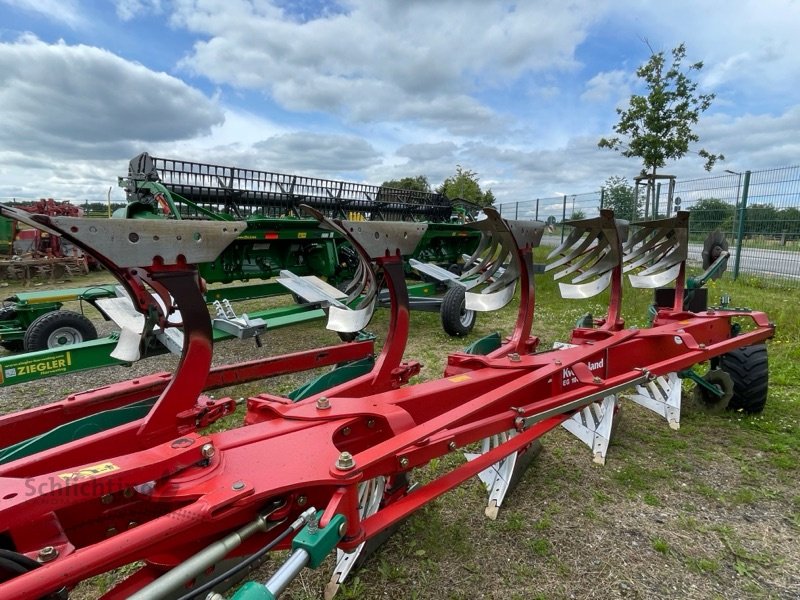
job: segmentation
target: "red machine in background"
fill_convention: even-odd
[[[380,270],[391,296],[391,327],[373,371],[297,402],[266,392],[249,398],[243,427],[203,435],[194,409],[211,365],[211,331],[194,264],[220,253],[242,225],[235,222],[94,221],[80,218],[33,216],[27,221],[88,250],[118,277],[151,326],[170,327],[179,308],[185,337],[181,365],[145,416],[0,466],[0,596],[10,598],[64,598],[75,583],[137,560],[144,564],[103,596],[109,598],[199,598],[220,596],[245,568],[273,549],[291,549],[293,553],[266,584],[249,582],[234,597],[275,599],[305,566],[317,567],[331,550],[337,548],[337,564],[326,595],[331,596],[353,566],[405,518],[439,496],[478,474],[491,492],[487,514],[494,516],[526,465],[542,435],[563,423],[604,460],[620,390],[635,388],[633,400],[665,416],[674,427],[680,422],[680,387],[676,376],[693,365],[760,343],[774,335],[767,316],[761,312],[716,309],[693,313],[683,308],[688,215],[639,224],[634,235],[607,210],[596,218],[573,222],[573,232],[552,255],[558,278],[574,278],[561,289],[566,297],[586,298],[612,286],[609,313],[592,327],[578,327],[559,349],[541,351],[531,331],[534,316],[533,251],[541,239],[544,223],[505,221],[488,208],[481,243],[464,269],[479,276],[482,284],[466,292],[466,309],[489,311],[512,300],[519,283],[520,307],[512,334],[486,355],[452,354],[443,378],[406,386],[419,364],[401,362],[409,325],[403,262],[425,230],[419,223],[333,221],[316,214],[324,226],[346,236],[360,256],[357,281],[346,304],[331,313],[330,326],[342,332],[360,330],[374,308]],[[622,276],[627,270],[635,287],[658,287],[677,279],[673,305],[660,308],[651,329],[626,328],[621,316]],[[24,428],[31,438],[56,425],[45,407],[0,418],[0,439]],[[420,487],[410,485],[414,469],[442,455],[468,449],[467,461]],[[708,379],[717,402],[727,403],[748,392],[728,374]],[[84,415],[102,409],[103,403],[82,400]],[[57,420],[70,418],[62,406]],[[3,208],[3,215],[26,218]]]
[[[60,236],[54,236],[49,233],[36,228],[20,226],[20,222],[12,219],[6,247],[11,255],[24,256],[35,258],[47,256],[59,258],[83,255],[83,251],[69,242],[65,242]],[[33,214],[53,216],[60,216],[79,217],[83,216],[83,210],[67,201],[59,202],[49,198],[27,204],[15,205],[14,208]]]

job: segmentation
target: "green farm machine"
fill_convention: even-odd
[[[246,227],[219,257],[199,266],[200,275],[211,288],[206,294],[207,303],[215,303],[217,336],[257,337],[266,329],[324,317],[328,307],[343,303],[358,304],[359,298],[349,295],[348,283],[358,276],[358,255],[342,235],[319,228],[317,220],[302,215],[301,204],[327,217],[355,222],[384,221],[426,222],[427,230],[412,257],[405,263],[406,275],[421,280],[409,286],[413,310],[440,311],[445,332],[458,336],[467,334],[474,326],[475,312],[465,308],[465,292],[473,284],[460,278],[460,264],[475,251],[482,233],[473,220],[478,208],[463,201],[453,201],[439,194],[153,157],[144,152],[130,161],[127,177],[119,177],[119,185],[126,190],[127,205],[114,213],[114,218],[246,222]],[[0,312],[0,345],[11,351],[26,350],[25,356],[0,356],[0,368],[6,371],[5,385],[54,374],[127,361],[111,357],[111,351],[119,342],[117,334],[99,341],[91,320],[81,313],[61,309],[66,301],[82,301],[94,306],[104,317],[120,324],[120,311],[127,312],[113,285],[48,292],[23,292],[7,298]],[[233,310],[229,302],[291,293],[297,303],[293,306],[252,313],[246,324]],[[378,304],[389,304],[386,293],[377,295]],[[9,377],[7,373],[29,373],[27,377]],[[85,361],[80,358],[84,347],[89,348]]]

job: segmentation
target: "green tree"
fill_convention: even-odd
[[[569,220],[579,220],[587,218],[585,212],[581,209],[576,209],[578,210],[573,210],[572,214],[570,215]]]
[[[779,224],[780,228],[780,233],[788,233],[797,236],[800,232],[800,208],[792,207],[779,210],[779,217],[781,221]]]
[[[494,203],[495,198],[490,188],[484,192],[479,183],[479,178],[477,173],[470,170],[464,169],[459,165],[457,165],[455,175],[447,178],[436,190],[439,193],[444,195],[451,200],[462,199],[482,207],[485,206],[490,206]]]
[[[746,213],[745,234],[762,235],[772,235],[780,233],[781,225],[781,220],[779,212],[772,204],[753,204],[747,206]]]
[[[426,176],[422,175],[419,175],[415,177],[405,177],[401,179],[384,181],[381,185],[381,187],[386,188],[401,189],[423,192],[430,192],[431,188]]]
[[[610,176],[603,185],[603,208],[614,211],[615,217],[630,221],[636,220],[639,216],[639,209],[634,188],[626,178],[617,176]]]
[[[732,229],[735,207],[732,205],[720,199],[711,197],[699,200],[691,207],[690,214],[690,231],[694,233],[706,233],[718,229],[725,231],[729,231]]]
[[[647,95],[632,95],[627,109],[617,109],[620,120],[613,128],[618,137],[602,138],[598,143],[599,147],[619,151],[623,156],[641,158],[643,165],[642,175],[656,175],[657,169],[664,167],[667,161],[681,159],[689,150],[689,145],[699,141],[699,136],[692,131],[692,126],[698,123],[700,114],[710,107],[716,94],[697,94],[697,85],[688,76],[703,69],[703,62],[696,62],[685,68],[683,64],[686,54],[685,45],[682,43],[671,51],[672,61],[668,66],[664,52],[652,52],[648,62],[638,68],[636,74],[645,84]],[[704,166],[709,172],[718,160],[724,160],[724,156],[710,153],[703,148],[696,152],[706,161]]]

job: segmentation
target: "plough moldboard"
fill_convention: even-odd
[[[531,332],[534,314],[533,250],[541,239],[543,223],[505,221],[488,208],[483,241],[466,267],[481,283],[465,292],[468,309],[493,309],[511,300],[518,285],[520,304],[513,332],[497,348],[485,354],[453,353],[442,379],[406,385],[420,365],[401,361],[410,326],[402,262],[424,230],[424,224],[333,221],[317,214],[323,225],[347,237],[360,256],[359,279],[351,293],[363,298],[354,311],[333,311],[332,320],[339,331],[356,330],[368,319],[377,291],[375,270],[381,271],[391,297],[391,328],[373,370],[296,402],[266,392],[247,399],[244,426],[204,435],[201,394],[211,380],[224,385],[238,370],[210,371],[211,333],[194,266],[199,254],[220,252],[236,223],[173,222],[162,232],[155,221],[119,221],[114,231],[91,231],[98,221],[37,217],[32,220],[93,252],[121,280],[150,324],[170,328],[179,307],[185,335],[181,365],[170,381],[149,382],[158,398],[143,416],[60,446],[45,449],[0,465],[0,596],[10,598],[62,598],[78,581],[139,560],[143,565],[106,594],[108,598],[181,598],[218,596],[270,550],[291,549],[291,555],[266,583],[249,582],[236,592],[235,598],[275,598],[305,566],[316,567],[336,547],[336,566],[325,596],[331,597],[345,577],[398,523],[434,499],[478,474],[491,492],[486,515],[493,517],[535,452],[540,436],[562,424],[589,445],[597,461],[604,461],[620,391],[634,390],[633,400],[663,415],[676,428],[680,417],[680,374],[693,365],[769,339],[774,330],[764,313],[732,310],[683,311],[687,215],[642,224],[632,233],[607,210],[598,217],[572,223],[574,231],[552,255],[560,277],[573,277],[563,288],[567,296],[586,297],[611,285],[611,303],[607,316],[592,327],[575,328],[567,344],[543,352]],[[2,440],[32,438],[72,419],[148,396],[128,381],[108,392],[75,396],[73,400],[0,418]],[[624,270],[634,271],[634,285],[653,287],[677,276],[674,306],[660,309],[650,329],[626,328],[621,317],[622,279]],[[445,454],[464,451],[470,459],[421,487],[412,485],[414,470]],[[327,356],[343,362],[353,343],[275,359],[284,370]],[[733,327],[733,320],[751,321],[742,333]],[[222,399],[216,405],[230,409],[232,401]],[[113,234],[116,243],[95,243]]]

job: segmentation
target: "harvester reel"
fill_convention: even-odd
[[[729,248],[728,243],[723,232],[715,230],[706,237],[701,255],[702,257],[702,266],[704,271],[708,269],[722,254],[723,252],[727,252]],[[725,271],[727,267],[727,259],[725,259],[723,265],[711,275],[711,279],[719,279]]]

